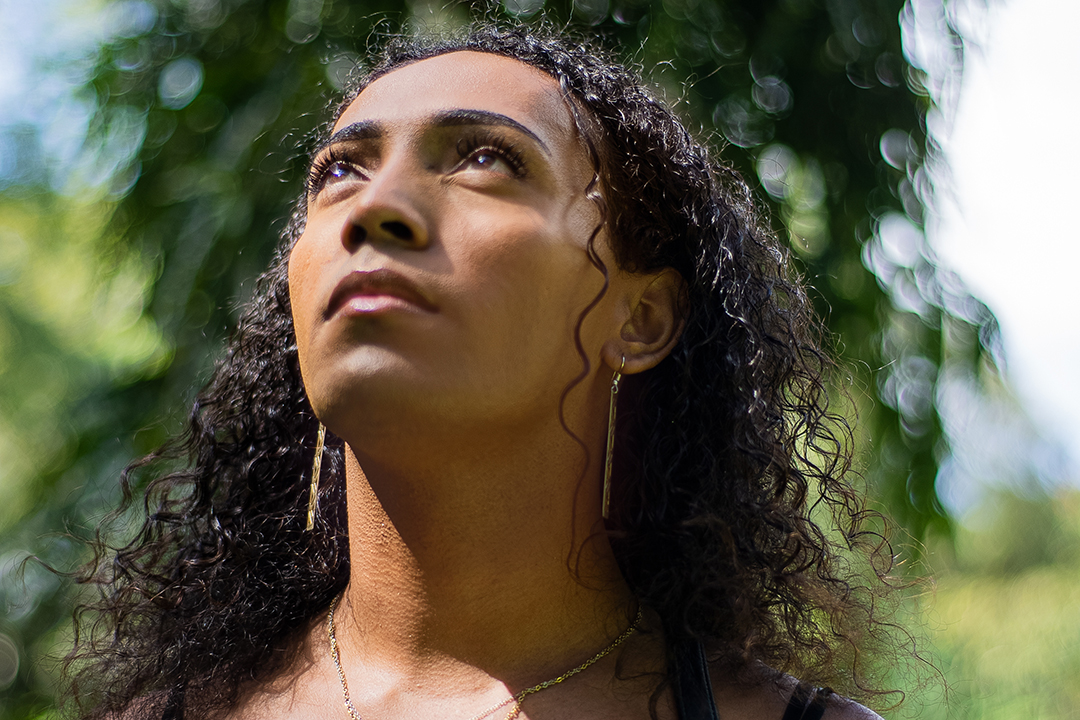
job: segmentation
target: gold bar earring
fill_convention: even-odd
[[[313,530],[315,517],[318,509],[318,487],[321,470],[322,459],[324,448],[326,428],[320,421],[318,432],[310,487],[309,504],[307,515],[307,521],[305,531]]]
[[[617,397],[621,375],[625,365],[625,356],[622,356],[620,367],[614,373],[610,390],[608,425],[604,474],[602,504],[602,515],[605,520],[609,517],[610,505],[611,476],[612,472],[615,437]]]

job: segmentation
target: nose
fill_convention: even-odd
[[[351,252],[364,243],[387,243],[414,249],[422,249],[428,246],[428,230],[423,211],[414,200],[420,188],[409,188],[408,178],[387,168],[387,173],[379,173],[357,197],[354,206],[347,217],[342,229],[342,244]]]

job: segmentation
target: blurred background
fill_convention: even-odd
[[[1071,308],[1080,241],[1073,213],[1080,140],[1077,134],[1080,4],[1063,0],[504,0],[487,12],[523,18],[547,17],[576,31],[597,35],[650,79],[693,127],[752,183],[808,278],[846,368],[836,382],[847,387],[859,418],[860,466],[873,502],[893,519],[900,572],[932,579],[911,592],[906,623],[946,681],[922,683],[902,671],[892,680],[909,698],[888,716],[931,718],[1080,718],[1080,363],[1080,337]],[[471,6],[419,0],[0,0],[0,719],[57,718],[56,660],[71,642],[70,615],[78,590],[43,566],[70,571],[86,558],[82,543],[118,499],[118,472],[178,428],[275,245],[327,104],[381,36],[463,23]]]

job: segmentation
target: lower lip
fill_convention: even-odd
[[[342,307],[342,311],[351,315],[368,315],[400,310],[417,311],[419,307],[399,297],[388,295],[362,295],[351,297]]]

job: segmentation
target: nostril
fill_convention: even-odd
[[[395,238],[404,241],[412,241],[414,238],[414,234],[410,227],[404,223],[397,221],[387,221],[380,224],[380,227]]]
[[[361,244],[366,240],[367,232],[361,223],[349,222],[345,230],[345,240],[349,245],[356,246]]]

